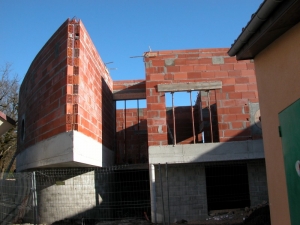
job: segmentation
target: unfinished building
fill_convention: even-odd
[[[150,189],[149,198],[149,208],[151,203],[151,222],[162,222],[167,215],[172,221],[176,219],[197,220],[205,218],[210,210],[249,207],[268,199],[260,121],[259,107],[254,65],[250,60],[239,61],[227,55],[228,48],[158,51],[144,52],[145,72],[145,80],[133,80],[113,81],[106,67],[93,44],[82,22],[74,20],[66,20],[39,52],[31,64],[20,88],[18,142],[17,170],[22,171],[38,169],[82,167],[106,167],[126,164],[130,170],[140,170],[148,176]],[[146,100],[146,108],[126,108],[126,100],[136,100],[138,104],[141,99]],[[174,101],[179,93],[186,93],[182,106],[174,105]],[[163,193],[168,193],[169,209],[165,214]],[[125,105],[123,109],[116,109],[116,101],[124,101]],[[88,207],[95,206],[92,196]],[[167,97],[173,104],[166,104]],[[42,195],[37,199],[50,198]],[[163,174],[168,171],[168,180]],[[81,211],[88,209],[83,205]],[[55,215],[59,217],[59,209]],[[69,215],[74,217],[75,211]],[[59,218],[65,218],[65,214]]]

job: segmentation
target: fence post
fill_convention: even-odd
[[[162,202],[163,216],[163,224],[165,225],[165,216],[164,203],[163,188],[162,180],[161,171],[161,166],[159,163],[159,170],[160,182],[161,194]]]
[[[168,210],[168,225],[170,225],[170,210],[169,195],[169,191],[168,176],[168,165],[166,161],[166,180],[167,192],[167,196]]]
[[[36,179],[35,170],[32,174],[32,188],[33,204],[33,216],[34,224],[37,225],[37,200],[36,185]]]

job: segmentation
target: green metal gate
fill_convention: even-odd
[[[281,112],[279,114],[280,128],[279,126],[280,134],[282,141],[282,145],[286,178],[287,187],[288,193],[288,198],[290,211],[291,225],[300,225],[300,162],[300,99],[296,101]]]

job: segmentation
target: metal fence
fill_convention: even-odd
[[[102,168],[75,168],[53,169],[38,170],[30,172],[4,174],[0,182],[0,224],[20,223],[47,224],[74,224],[80,222],[80,224],[95,224],[98,222],[115,220],[127,218],[147,220],[147,215],[151,214],[150,205],[149,176],[149,169],[137,169],[133,170],[126,166],[118,166],[120,167]]]
[[[260,209],[266,209],[268,198],[265,168],[264,160],[255,160],[251,161],[226,162],[150,165],[150,172],[147,164],[131,166],[118,166],[107,168],[76,168],[44,169],[27,172],[4,174],[0,180],[0,225],[29,223],[36,224],[100,224],[109,221],[129,219],[138,221],[132,224],[140,224],[144,222],[161,223],[165,224],[206,221],[211,220],[233,220],[243,222],[246,218],[256,214],[264,216],[268,219],[268,212],[256,213]]]

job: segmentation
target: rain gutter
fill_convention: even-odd
[[[237,54],[247,42],[256,32],[261,26],[269,17],[276,7],[281,4],[284,0],[265,0],[260,6],[257,11],[253,14],[251,19],[246,26],[246,27],[242,29],[242,32],[232,45],[228,52],[228,56],[233,56],[237,55]]]

